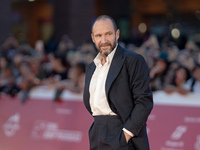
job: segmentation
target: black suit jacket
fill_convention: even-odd
[[[105,87],[107,99],[112,111],[119,115],[122,120],[123,120],[124,124],[124,128],[130,131],[136,135],[133,139],[136,145],[140,145],[143,143],[137,141],[141,140],[134,140],[141,137],[143,141],[148,140],[144,133],[146,131],[146,122],[149,115],[153,107],[152,93],[149,87],[149,80],[150,82],[149,74],[149,70],[144,58],[140,55],[131,51],[125,49],[118,45],[111,64],[108,74],[106,82],[106,87]],[[85,86],[83,100],[84,98],[84,103],[88,111],[92,114],[91,109],[89,102],[90,95],[89,92],[89,87],[91,78],[94,72],[96,67],[93,61],[87,68],[86,73]],[[143,132],[140,131],[144,128]]]

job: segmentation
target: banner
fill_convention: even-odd
[[[89,128],[93,121],[93,119],[90,115],[85,108],[80,95],[76,95],[67,91],[67,93],[63,93],[69,99],[65,99],[56,102],[49,96],[53,95],[53,91],[49,90],[40,90],[39,93],[37,88],[37,90],[30,94],[29,98],[23,103],[20,101],[20,96],[13,98],[7,95],[2,95],[0,99],[0,150],[80,150],[88,150],[89,148],[88,132]],[[34,97],[35,93],[37,96]]]
[[[152,150],[200,150],[200,101],[199,96],[200,98],[200,93],[194,93],[186,95],[179,95],[178,93],[174,93],[169,95],[162,91],[154,92],[154,104],[155,102],[154,108],[148,119],[147,125],[147,129],[149,138],[150,145]]]
[[[32,90],[23,104],[20,95],[16,97],[11,97],[8,95],[1,95],[0,100],[0,150],[58,150],[88,150],[89,148],[88,131],[93,121],[93,119],[84,106],[82,99],[82,94],[74,94],[68,91],[64,91],[61,95],[61,101],[54,101],[53,98],[55,94],[55,89],[48,89],[44,87],[39,87]],[[182,96],[178,94],[167,95],[162,91],[154,92],[154,108],[147,122],[147,128],[151,150],[200,150],[200,102],[199,98],[200,94],[190,94],[186,96]]]

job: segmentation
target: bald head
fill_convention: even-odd
[[[110,20],[112,23],[115,31],[117,31],[117,29],[118,29],[116,24],[113,18],[109,16],[105,15],[100,15],[102,16],[97,17],[92,26],[92,30],[91,31],[93,34],[93,28],[96,22],[103,20]]]

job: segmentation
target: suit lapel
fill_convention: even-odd
[[[123,58],[123,50],[121,46],[119,44],[118,47],[116,51],[112,61],[111,64],[107,77],[106,81],[106,85],[105,90],[106,88],[106,94],[108,98],[108,94],[110,87],[115,79],[118,75],[124,62],[125,58]]]
[[[85,80],[84,96],[84,102],[86,106],[90,112],[91,113],[92,113],[91,110],[89,102],[89,96],[90,98],[89,89],[90,81],[94,72],[96,67],[93,61],[89,66],[88,66],[86,75]]]
[[[90,81],[92,76],[94,72],[96,67],[93,61],[88,67],[86,78],[86,85],[87,83],[86,87],[89,87]]]

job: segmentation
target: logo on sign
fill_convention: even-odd
[[[76,142],[80,142],[82,139],[82,132],[78,131],[67,130],[63,130],[59,129],[59,128],[58,124],[54,122],[38,121],[37,121],[34,126],[33,129],[31,136],[36,139],[41,140],[41,139],[48,140],[56,140],[63,141]]]
[[[197,135],[196,141],[194,145],[195,149],[196,150],[200,150],[200,135]]]
[[[20,116],[19,113],[16,113],[16,114],[10,117],[4,125],[3,127],[5,135],[8,137],[10,137],[14,136],[17,130],[19,130],[20,126],[19,124],[20,120]]]
[[[180,139],[183,134],[187,131],[187,127],[185,126],[178,126],[174,132],[172,133],[171,137],[173,140],[177,140]]]
[[[187,127],[182,125],[178,126],[172,134],[171,137],[172,140],[167,140],[165,144],[166,144],[166,146],[172,147],[176,148],[174,147],[179,148],[177,147],[181,148],[184,147],[184,143],[185,142],[181,141],[180,140],[183,135],[187,130]]]

